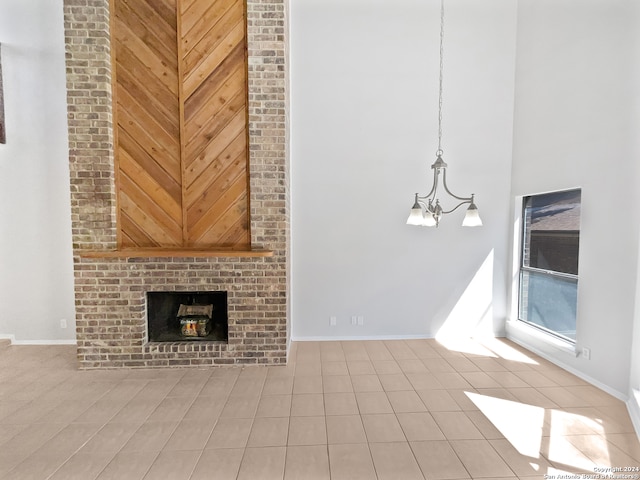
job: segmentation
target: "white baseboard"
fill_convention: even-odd
[[[529,344],[522,340],[509,335],[507,338],[517,344],[569,372],[575,375],[583,380],[600,389],[624,402],[627,402],[628,398],[627,394],[620,392],[587,375],[571,366]]]
[[[626,403],[629,414],[633,425],[639,440],[640,440],[640,390],[633,390]]]
[[[405,340],[428,339],[434,338],[426,335],[381,335],[377,336],[373,336],[299,336],[292,336],[292,341],[300,342],[313,341],[362,341],[377,340],[381,341],[386,340]]]
[[[11,334],[0,334],[0,339],[7,339],[11,341],[11,345],[77,345],[77,341],[75,340],[16,340],[15,335]]]
[[[12,342],[12,345],[71,345],[77,345],[77,340],[18,340]]]

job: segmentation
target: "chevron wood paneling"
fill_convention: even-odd
[[[172,247],[227,247],[239,249],[249,248],[247,110],[246,23],[244,0],[115,0],[113,35],[115,39],[115,95],[116,99],[119,230],[120,245],[127,248]]]
[[[177,40],[177,20],[175,0],[116,0],[114,25],[116,76],[115,86],[117,134],[118,189],[120,244],[125,247],[181,246],[183,241],[182,191],[181,187],[182,175],[180,139],[180,115]]]
[[[246,36],[244,0],[186,0],[181,5],[181,67],[184,102],[183,149],[183,180],[186,241],[188,245],[249,246],[248,191],[247,105]]]

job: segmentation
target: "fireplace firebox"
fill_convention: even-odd
[[[228,342],[227,292],[223,291],[195,292],[175,292],[147,292],[147,310],[148,336],[150,342],[207,341]]]

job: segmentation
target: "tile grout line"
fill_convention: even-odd
[[[249,447],[248,445],[251,434],[255,421],[257,410],[259,403],[258,399],[258,403],[251,419],[251,424],[247,438],[246,442],[243,448],[243,453],[240,461],[238,466],[238,470],[236,476],[236,480],[239,478],[243,463],[246,457],[246,452]],[[236,377],[236,381],[234,383],[234,388],[237,383],[246,367],[244,365],[241,369],[240,374]],[[266,382],[266,373],[260,391],[259,399],[262,397],[262,393],[264,390],[264,385]],[[228,403],[231,396],[232,396],[233,386],[227,398],[227,402],[225,402],[225,408]],[[224,410],[224,406],[221,413],[221,415]]]

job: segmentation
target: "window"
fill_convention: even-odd
[[[572,190],[535,195],[525,197],[523,203],[523,229],[520,271],[519,320],[573,343],[576,338],[576,324],[580,222],[581,189]]]

